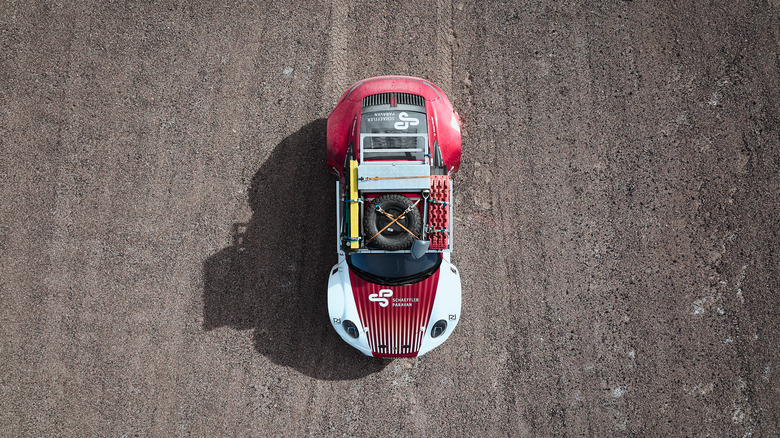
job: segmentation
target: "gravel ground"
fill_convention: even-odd
[[[459,0],[361,2],[305,0],[291,7],[288,2],[2,2],[0,15],[0,436],[21,436],[767,436],[780,436],[780,5],[771,1],[469,2]],[[364,358],[341,341],[327,321],[325,285],[334,254],[333,181],[324,166],[324,122],[340,93],[359,79],[384,73],[426,77],[445,89],[464,120],[464,163],[456,179],[456,249],[452,256],[463,277],[463,318],[449,342],[421,359],[387,361]]]

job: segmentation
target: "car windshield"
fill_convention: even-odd
[[[437,253],[429,253],[416,260],[408,253],[358,253],[350,256],[347,261],[350,266],[357,275],[367,281],[384,285],[402,285],[415,283],[423,280],[433,274],[439,267],[441,263],[441,255]]]

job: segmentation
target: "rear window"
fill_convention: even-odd
[[[406,133],[410,134],[421,133],[427,133],[427,128],[426,117],[424,113],[412,111],[403,111],[390,110],[386,111],[372,111],[364,112],[361,117],[361,133],[379,134],[384,133],[390,134],[395,133]]]
[[[410,160],[424,160],[425,156],[427,137],[423,135],[404,134],[388,135],[370,135],[362,134],[363,148],[363,161],[391,160],[395,161]]]

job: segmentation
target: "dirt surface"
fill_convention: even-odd
[[[297,3],[147,2],[2,2],[0,16],[0,435],[5,436],[713,436],[779,436],[780,430],[780,4],[777,0],[694,2],[425,2],[306,2]],[[445,89],[464,120],[464,163],[456,179],[457,214],[454,262],[461,270],[464,292],[462,321],[446,344],[421,359],[386,361],[365,358],[342,342],[327,321],[325,287],[334,254],[333,180],[324,167],[324,122],[340,93],[357,80],[384,73],[426,77]]]

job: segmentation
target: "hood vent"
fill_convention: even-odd
[[[421,96],[408,93],[390,92],[391,93],[381,93],[364,97],[362,101],[362,108],[379,105],[390,105],[395,102],[396,104],[417,106],[424,107],[425,105],[425,99]]]

